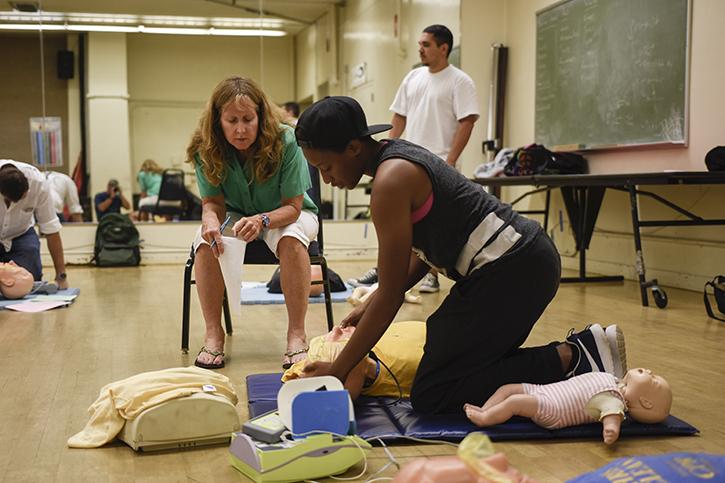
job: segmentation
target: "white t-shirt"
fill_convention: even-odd
[[[391,111],[407,118],[404,139],[424,147],[445,160],[450,151],[459,120],[471,115],[480,115],[474,81],[467,74],[451,64],[441,71],[431,74],[427,66],[417,68],[408,73],[402,82],[390,107]]]
[[[6,251],[10,251],[13,239],[23,234],[37,222],[41,233],[46,235],[59,232],[62,226],[53,207],[51,189],[43,174],[36,168],[28,164],[12,160],[0,159],[0,167],[6,164],[13,164],[24,174],[28,181],[29,189],[25,196],[15,203],[11,203],[8,208],[4,202],[0,202],[0,241]]]
[[[77,188],[73,180],[67,174],[50,171],[46,173],[46,177],[53,192],[53,203],[56,213],[63,213],[64,206],[68,206],[69,214],[82,214],[83,210],[80,204]]]

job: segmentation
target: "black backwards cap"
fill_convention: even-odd
[[[327,96],[314,104],[304,111],[297,122],[295,133],[298,145],[305,148],[343,150],[351,140],[365,137],[392,129],[392,124],[380,124],[368,126],[365,114],[359,103],[354,98],[343,96]]]

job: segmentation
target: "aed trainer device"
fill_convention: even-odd
[[[242,432],[259,441],[267,443],[275,443],[280,442],[282,433],[287,429],[281,419],[277,410],[272,410],[243,423]]]

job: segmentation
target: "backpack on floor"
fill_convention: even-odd
[[[725,322],[725,318],[722,318],[715,315],[711,306],[707,291],[707,287],[710,286],[713,288],[713,293],[718,311],[722,314],[725,314],[725,275],[718,275],[713,278],[713,280],[706,282],[703,291],[704,303],[708,316],[717,320]]]
[[[101,267],[118,266],[138,266],[141,260],[139,232],[131,220],[126,216],[116,213],[111,213],[104,216],[99,222],[96,232],[94,250],[94,260],[97,266]]]

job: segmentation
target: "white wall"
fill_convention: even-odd
[[[128,110],[127,72],[125,59],[126,55],[126,35],[117,33],[92,33],[88,34],[87,63],[88,67],[87,108],[88,161],[90,174],[90,194],[105,191],[108,179],[116,178],[126,193],[130,193],[131,179]]]
[[[193,185],[194,179],[192,167],[185,163],[187,145],[201,113],[213,89],[222,79],[234,75],[249,77],[258,82],[271,101],[280,104],[294,97],[294,54],[292,37],[264,38],[261,44],[258,37],[208,37],[128,34],[128,77],[132,172],[136,173],[145,159],[152,158],[163,167],[179,167],[188,171],[187,182]]]
[[[438,23],[446,25],[453,32],[455,45],[460,42],[459,0],[443,0],[436,2],[421,0],[350,0],[338,12],[339,84],[330,86],[329,94],[353,96],[363,107],[369,124],[389,123],[392,117],[389,107],[404,76],[419,60],[417,42],[423,29],[429,25]],[[309,75],[304,76],[303,64],[314,62],[314,53],[307,48],[298,52],[298,82],[309,85]],[[348,193],[351,204],[365,204],[368,198],[362,190],[353,190]],[[364,82],[353,87],[352,70],[364,65],[365,73]],[[336,189],[337,213],[343,216],[343,193]],[[310,32],[298,36],[298,46],[314,44],[309,38]],[[467,149],[462,160],[472,152]],[[350,210],[350,216],[361,210]],[[323,197],[331,198],[324,190]],[[377,138],[384,138],[386,134],[380,134]],[[481,129],[477,123],[475,130]]]
[[[317,84],[316,73],[317,54],[316,50],[317,42],[317,29],[315,25],[310,25],[295,36],[295,65],[296,69],[295,82],[296,85],[295,98],[298,102],[304,99],[314,99]]]
[[[198,222],[184,222],[146,223],[142,222],[136,224],[140,234],[142,263],[147,264],[169,263],[178,265],[181,272],[184,261],[188,260],[190,246],[198,226]],[[324,221],[325,255],[328,261],[359,260],[374,260],[377,253],[377,240],[373,224],[359,221],[341,222]],[[61,236],[63,241],[65,260],[68,265],[88,264],[93,256],[93,250],[97,225],[93,223],[72,223],[63,225]],[[41,246],[41,256],[43,264],[48,267],[52,266],[52,260],[47,249],[47,243],[43,242]],[[71,279],[73,269],[71,265],[68,271]]]
[[[720,27],[725,14],[725,2],[717,0],[693,0],[690,82],[690,145],[685,148],[636,149],[587,153],[591,173],[649,172],[667,170],[704,170],[704,155],[712,146],[725,143],[725,98],[722,94],[722,81],[725,77],[725,60],[720,49],[725,43],[725,33]],[[483,63],[482,67],[468,70],[480,87],[490,84],[490,53],[487,48],[496,36],[510,48],[505,116],[505,145],[514,147],[532,143],[534,134],[535,43],[535,11],[552,4],[554,0],[461,0],[462,34],[466,45],[479,45],[481,56],[471,60],[471,51],[463,51],[463,62]],[[644,255],[648,278],[657,277],[663,284],[701,290],[703,280],[723,271],[725,256],[725,228],[720,227],[644,228]],[[593,272],[624,275],[635,279],[634,252],[629,204],[625,194],[608,190],[587,257],[589,269]],[[707,186],[703,187],[655,187],[650,189],[705,218],[724,218],[725,192],[721,187]],[[564,225],[549,230],[562,253],[564,266],[576,269],[578,263],[568,221],[564,214]],[[641,201],[640,212],[643,219],[661,219],[673,217],[673,212],[646,198]],[[553,198],[551,225],[557,225],[559,211],[564,209],[558,193]],[[504,189],[503,199],[512,200],[524,189]],[[531,200],[532,207],[542,205],[543,195]],[[528,203],[523,203],[518,209],[525,209]]]

